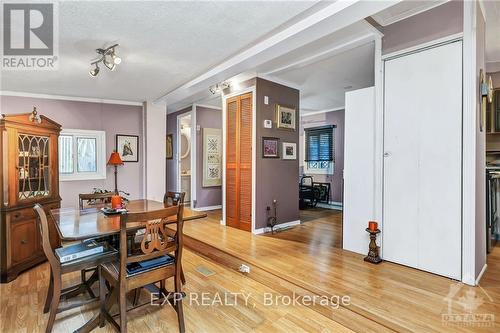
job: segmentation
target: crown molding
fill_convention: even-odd
[[[35,98],[46,99],[61,100],[70,101],[87,102],[94,103],[113,104],[122,105],[139,106],[143,107],[143,102],[128,101],[122,100],[106,99],[92,98],[71,96],[55,95],[45,94],[29,93],[25,92],[9,91],[0,91],[0,96],[11,96],[18,97]]]

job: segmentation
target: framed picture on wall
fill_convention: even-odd
[[[295,131],[296,127],[296,109],[276,104],[276,118],[277,128],[291,130]]]
[[[296,160],[297,158],[296,143],[291,143],[283,142],[283,149],[282,147],[283,155],[283,159],[286,160]]]
[[[173,159],[173,136],[172,134],[168,134],[166,137],[166,158],[169,159]]]
[[[116,134],[116,150],[120,155],[124,163],[125,162],[138,162],[139,158],[139,137],[136,135],[132,135]]]
[[[222,186],[222,129],[207,128],[203,128],[203,175],[202,186],[205,187]]]
[[[263,137],[262,140],[262,157],[265,158],[279,158],[279,138],[269,137]]]

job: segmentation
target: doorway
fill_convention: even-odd
[[[177,192],[185,192],[185,204],[191,204],[191,184],[192,156],[191,152],[193,127],[192,124],[192,116],[191,112],[180,114],[177,118],[177,185]]]
[[[231,97],[226,100],[226,163],[225,170],[226,174],[225,189],[225,217],[226,225],[247,231],[252,231],[252,156],[253,102],[253,93],[247,93],[237,96]]]

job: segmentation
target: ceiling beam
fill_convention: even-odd
[[[333,3],[300,20],[268,38],[261,41],[188,82],[158,98],[157,101],[166,101],[169,105],[181,103],[191,96],[203,90],[216,83],[232,77],[240,73],[248,71],[263,63],[303,46],[313,41],[337,31],[396,4],[402,0],[377,1],[345,0],[341,0]]]

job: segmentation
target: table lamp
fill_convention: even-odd
[[[122,165],[124,164],[118,152],[114,151],[113,151],[110,156],[109,161],[108,159],[107,165],[111,165],[114,166],[114,170],[115,186],[115,194],[118,195],[117,182],[117,167],[118,165]]]

